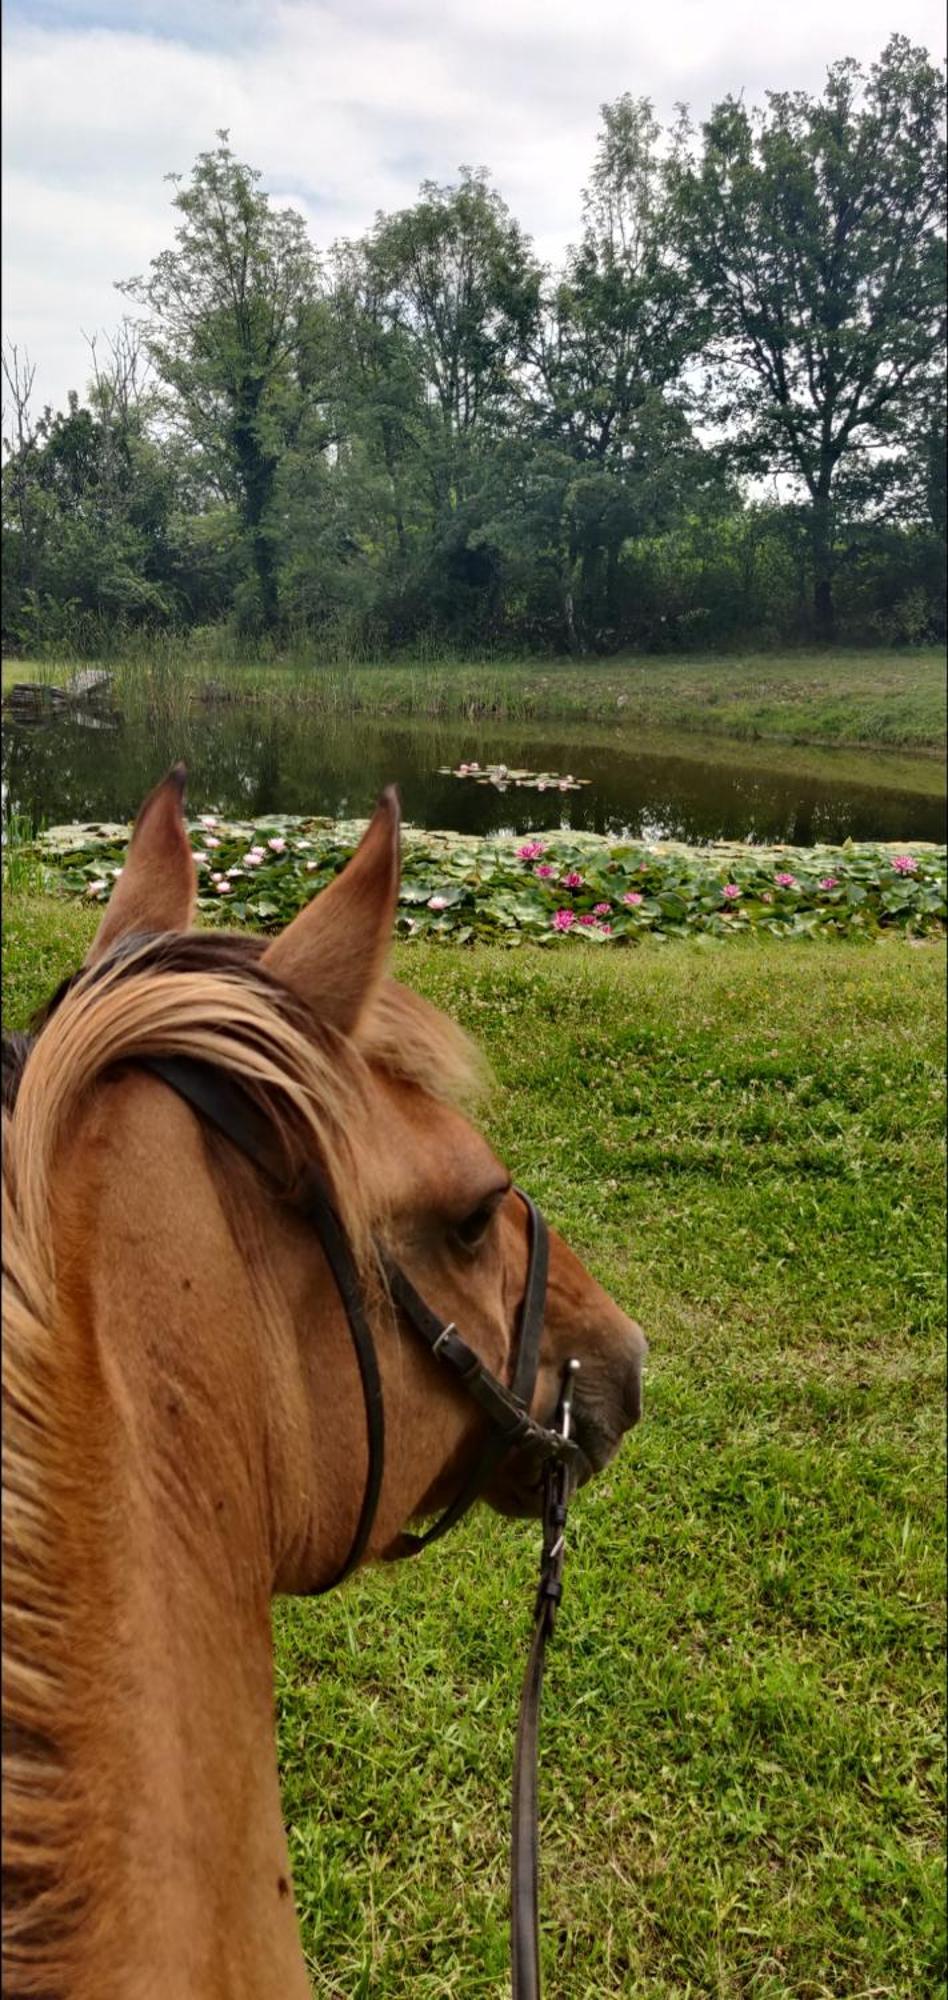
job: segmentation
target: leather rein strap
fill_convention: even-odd
[[[533,1635],[521,1696],[514,1769],[511,1868],[512,2000],[538,2000],[541,1992],[538,1925],[537,1736],[545,1653],[561,1594],[567,1504],[576,1449],[570,1436],[573,1377],[580,1364],[569,1362],[554,1427],[543,1427],[529,1413],[537,1375],[549,1269],[549,1243],[545,1219],[527,1194],[516,1189],[527,1209],[529,1240],[527,1280],[519,1315],[519,1340],[512,1384],[509,1388],[488,1370],[452,1323],[438,1319],[397,1264],[384,1254],[381,1259],[392,1300],[435,1358],[448,1369],[490,1422],[491,1434],[478,1463],[447,1510],[423,1535],[402,1534],[398,1553],[413,1556],[440,1538],[472,1507],[503,1457],[512,1450],[531,1452],[543,1466],[543,1540]],[[268,1120],[236,1082],[211,1066],[186,1057],[142,1057],[139,1065],[157,1076],[261,1169],[317,1232],[348,1320],[361,1378],[367,1428],[368,1468],[358,1521],[347,1556],[335,1576],[310,1594],[324,1594],[356,1569],[366,1551],[376,1515],[384,1470],[385,1431],[382,1387],[373,1336],[364,1307],[358,1265],[323,1178],[311,1163],[291,1186],[279,1170]]]

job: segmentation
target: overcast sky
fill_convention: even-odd
[[[543,258],[554,262],[578,228],[581,190],[592,160],[600,104],[624,91],[651,96],[662,119],[683,99],[699,118],[729,90],[758,103],[767,88],[821,88],[827,63],[846,54],[871,62],[896,27],[940,59],[944,50],[943,7],[927,0],[605,0],[285,0],[6,0],[4,39],[4,334],[27,349],[37,368],[36,398],[60,406],[71,386],[83,391],[90,368],[82,333],[115,326],[124,308],[113,281],[142,271],[172,236],[167,171],[184,173],[224,126],[236,154],[261,170],[265,188],[302,211],[318,249],[411,201],[422,178],[451,179],[460,163],[486,167]]]

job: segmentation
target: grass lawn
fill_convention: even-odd
[[[235,661],[217,658],[198,637],[143,648],[139,657],[111,661],[119,704],[172,710],[196,696],[210,678],[232,692],[277,706],[308,706],[325,712],[448,718],[607,722],[628,734],[662,731],[818,745],[866,745],[938,750],[945,744],[946,688],[944,650],[938,647],[702,656],[628,656],[606,661],[453,662],[326,665],[309,658]],[[49,679],[62,682],[79,662],[4,661],[3,688],[18,680]]]
[[[550,1660],[541,1739],[542,1904],[548,2000],[931,2000],[945,1992],[942,1869],[943,1678],[942,1121],[944,947],[672,943],[613,955],[400,947],[396,969],[470,1028],[491,1056],[499,1086],[487,1121],[492,1138],[553,1221],[646,1328],[652,1343],[644,1422],[616,1463],[575,1505],[562,1620]],[[326,2000],[500,2000],[506,1993],[507,1806],[517,1696],[529,1624],[538,1532],[479,1512],[421,1563],[365,1576],[322,1604],[281,1603],[275,1617],[280,1758],[299,1906],[315,1994]],[[6,1025],[15,1027],[82,953],[95,913],[19,896],[7,907]]]

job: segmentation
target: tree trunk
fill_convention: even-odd
[[[258,399],[250,395],[238,413],[234,425],[234,442],[243,493],[242,515],[258,585],[261,622],[265,631],[272,632],[277,624],[278,600],[275,550],[266,525],[275,482],[277,459],[261,445],[258,427]]]
[[[835,633],[835,611],[833,589],[834,555],[833,538],[832,506],[828,493],[818,493],[814,499],[811,535],[813,567],[813,610],[815,635],[819,643],[831,644]]]

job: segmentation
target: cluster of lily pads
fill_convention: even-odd
[[[503,763],[481,766],[478,761],[462,762],[458,766],[439,766],[439,774],[464,779],[505,792],[511,787],[532,790],[542,793],[547,791],[572,792],[592,782],[588,779],[574,777],[572,773],[536,772],[523,768],[510,767]]]
[[[599,946],[698,933],[724,938],[756,931],[779,937],[873,935],[887,928],[918,937],[944,931],[946,920],[946,848],[865,844],[797,849],[725,844],[695,849],[674,843],[655,845],[571,832],[517,839],[407,830],[396,928],[401,937],[433,937],[459,943],[483,939],[567,946],[578,940]],[[189,828],[199,881],[199,907],[204,921],[277,930],[340,871],[357,843],[364,823],[276,816],[238,823],[208,813]],[[40,838],[54,884],[91,902],[106,902],[124,859],[130,829],[113,825],[54,828]]]

